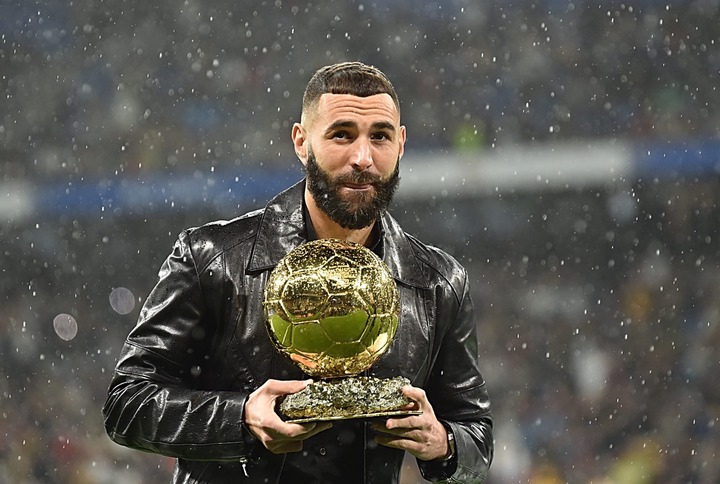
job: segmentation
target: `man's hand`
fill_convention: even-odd
[[[303,440],[331,427],[332,423],[324,422],[314,422],[301,424],[284,422],[275,411],[277,399],[281,396],[298,392],[304,389],[312,380],[301,381],[297,380],[285,381],[270,379],[250,395],[245,405],[244,422],[246,426],[263,444],[267,449],[276,454],[291,452],[296,452],[302,450]]]
[[[405,409],[410,410],[420,410],[423,414],[404,417],[392,417],[383,422],[374,422],[371,427],[379,433],[375,436],[375,441],[382,445],[405,450],[421,460],[426,461],[445,458],[449,452],[447,438],[447,432],[444,426],[438,421],[423,389],[418,388],[407,385],[402,390],[404,394],[414,402]]]

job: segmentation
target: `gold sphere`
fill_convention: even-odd
[[[399,296],[396,284],[386,265],[373,252],[361,245],[336,239],[320,239],[300,245],[284,257],[270,275],[265,290],[264,308],[267,329],[276,348],[291,359],[307,374],[322,378],[356,375],[369,368],[389,348],[397,329],[399,313]]]

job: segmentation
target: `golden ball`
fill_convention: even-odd
[[[387,267],[378,256],[362,245],[336,239],[320,239],[300,245],[284,257],[270,275],[265,290],[264,306],[267,329],[276,348],[291,359],[307,374],[323,378],[356,375],[368,369],[389,348],[397,329],[399,314],[399,296],[396,284]]]

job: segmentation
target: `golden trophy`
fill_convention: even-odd
[[[399,390],[410,381],[402,377],[385,379],[359,375],[371,367],[389,348],[397,330],[400,304],[397,286],[388,268],[373,252],[361,245],[336,239],[320,239],[300,245],[284,257],[270,275],[265,290],[264,306],[267,329],[275,347],[315,380],[302,391],[284,398],[279,407],[281,416],[290,422],[300,422],[415,414],[420,412],[402,409],[411,401]]]

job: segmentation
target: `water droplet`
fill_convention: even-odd
[[[123,287],[119,287],[112,290],[109,297],[110,304],[113,310],[122,315],[130,313],[134,309],[135,305],[134,294],[128,289]]]
[[[56,333],[62,340],[69,341],[74,339],[78,331],[78,326],[76,321],[71,315],[62,313],[56,316],[53,321],[53,326]]]

